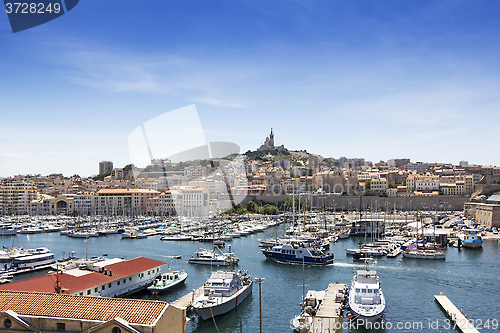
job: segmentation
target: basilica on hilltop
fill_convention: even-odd
[[[265,138],[264,144],[260,146],[257,150],[260,151],[273,150],[282,151],[286,151],[286,147],[285,149],[284,145],[278,146],[274,146],[274,136],[272,128],[271,127],[271,132],[269,136]]]

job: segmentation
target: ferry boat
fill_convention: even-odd
[[[267,259],[272,259],[278,262],[284,262],[301,264],[302,263],[310,265],[324,265],[333,263],[334,259],[334,255],[331,253],[325,253],[318,249],[296,244],[284,244],[269,248],[261,249],[261,250]]]
[[[203,249],[199,249],[188,261],[188,263],[193,264],[199,264],[217,266],[225,266],[234,265],[238,264],[239,260],[229,248],[229,253],[224,253],[222,252],[218,253],[214,250]]]
[[[209,279],[205,282],[203,294],[195,298],[191,305],[204,320],[226,313],[237,307],[252,291],[253,282],[251,276],[245,271],[241,271],[235,272],[219,271],[213,272]]]
[[[464,229],[463,232],[459,237],[461,244],[463,247],[473,249],[477,249],[482,248],[483,240],[480,234],[479,235],[479,230],[473,229]]]
[[[151,294],[156,295],[160,293],[173,288],[185,282],[185,281],[188,276],[187,272],[173,271],[169,269],[166,273],[161,275],[156,278],[152,285],[147,288],[151,293]]]
[[[373,327],[373,323],[379,318],[385,309],[385,298],[381,288],[379,278],[376,274],[376,271],[370,271],[367,269],[363,270],[358,270],[352,281],[349,292],[348,301],[349,307],[351,311],[351,316],[347,316],[357,324],[362,324],[365,328],[369,329]]]

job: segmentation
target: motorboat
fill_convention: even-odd
[[[188,275],[186,272],[177,271],[173,271],[169,269],[166,273],[161,275],[156,278],[152,285],[147,288],[150,292],[154,295],[161,293],[180,285],[180,284],[184,283]]]
[[[291,326],[296,332],[303,333],[308,333],[313,322],[313,318],[316,314],[322,302],[325,295],[325,290],[319,291],[309,290],[306,295],[305,299],[300,303],[301,312],[290,321]]]
[[[195,264],[199,264],[217,266],[225,266],[234,265],[238,264],[239,260],[229,248],[229,253],[220,252],[222,251],[216,252],[215,250],[203,249],[199,249],[188,261],[188,263]]]
[[[314,265],[325,265],[333,263],[334,259],[334,255],[331,253],[325,253],[320,249],[295,243],[293,244],[284,244],[262,249],[261,250],[267,259],[272,259],[278,262],[291,263]]]
[[[349,292],[348,302],[351,313],[350,319],[356,324],[360,324],[367,329],[372,328],[374,323],[378,320],[385,309],[386,304],[384,295],[380,285],[380,280],[375,271],[366,269],[364,270],[358,270],[352,281]]]
[[[238,272],[218,271],[212,273],[205,283],[202,294],[194,298],[191,304],[203,320],[209,319],[228,312],[237,307],[252,291],[253,282],[251,276],[245,271],[239,270]]]

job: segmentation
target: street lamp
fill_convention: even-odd
[[[254,278],[255,282],[259,285],[259,310],[260,328],[260,333],[262,333],[262,320],[261,303],[261,286],[264,282],[265,278]]]

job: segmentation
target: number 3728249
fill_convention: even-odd
[[[61,5],[58,3],[53,3],[55,4],[50,3],[46,5],[43,3],[38,3],[32,2],[34,3],[6,3],[6,10],[7,14],[15,13],[28,14],[32,14],[59,13],[61,10]]]

